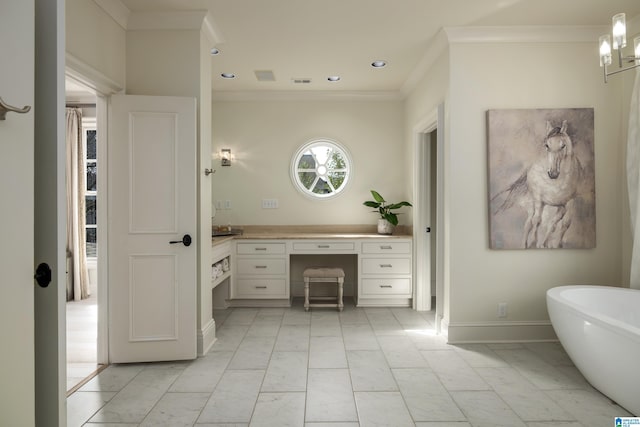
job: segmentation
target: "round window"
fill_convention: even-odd
[[[306,195],[315,198],[329,198],[335,196],[343,191],[348,182],[352,169],[351,160],[346,149],[334,141],[319,139],[308,142],[297,151],[292,160],[291,167],[291,177],[297,189]]]

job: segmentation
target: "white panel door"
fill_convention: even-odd
[[[7,113],[6,120],[0,122],[0,198],[2,205],[0,232],[3,240],[0,246],[0,342],[2,347],[0,369],[0,426],[35,426],[34,343],[34,246],[34,109],[25,114]],[[0,70],[0,96],[6,103],[20,107],[34,104],[34,0],[3,0],[0,4],[0,54],[3,58]]]
[[[109,222],[108,242],[109,252],[109,355],[112,363],[192,359],[196,357],[196,259],[196,100],[191,98],[118,95],[111,98],[108,154]]]

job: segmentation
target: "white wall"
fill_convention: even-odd
[[[447,141],[450,146],[449,170],[450,198],[450,290],[451,294],[449,336],[451,340],[508,338],[510,333],[500,328],[500,323],[524,322],[530,325],[511,325],[520,339],[553,338],[550,328],[540,326],[548,320],[545,299],[545,290],[558,285],[585,284],[622,285],[620,262],[621,257],[622,177],[621,104],[614,87],[603,84],[600,70],[597,66],[596,41],[589,43],[453,43],[450,48],[451,72],[449,113],[450,127]],[[593,107],[595,111],[595,137],[597,248],[588,250],[492,250],[488,249],[487,149],[485,117],[487,109],[504,108],[561,108],[566,107]],[[496,309],[498,302],[509,303],[508,319],[497,320]]]
[[[403,108],[400,100],[331,101],[255,100],[251,101],[214,101],[212,126],[214,167],[217,171],[213,178],[213,200],[230,200],[232,210],[217,210],[214,225],[254,225],[375,224],[378,217],[362,205],[363,201],[372,199],[369,190],[375,189],[390,201],[410,200],[411,190],[406,180],[404,159],[406,158],[403,129]],[[310,200],[294,188],[289,172],[291,158],[303,143],[319,137],[336,140],[350,151],[354,166],[353,176],[346,189],[336,198],[328,200]],[[231,167],[221,167],[218,155],[221,148],[232,149],[233,162]],[[266,198],[279,199],[279,209],[261,209],[261,201]],[[400,224],[407,224],[406,215],[401,215]]]
[[[445,128],[436,130],[444,135],[445,141],[443,154],[445,161],[443,165],[439,165],[444,171],[445,178],[443,183],[444,193],[443,207],[444,214],[442,219],[443,229],[435,231],[435,235],[439,234],[444,241],[445,253],[438,253],[436,257],[441,257],[444,265],[443,280],[443,295],[438,295],[439,301],[436,302],[442,307],[442,315],[445,323],[449,322],[449,262],[450,258],[449,249],[449,180],[447,176],[449,167],[448,120],[449,114],[448,110],[449,82],[450,67],[448,47],[444,46],[446,42],[442,41],[439,53],[433,54],[437,57],[422,79],[405,100],[405,120],[406,168],[406,179],[413,193],[413,184],[414,168],[413,156],[415,141],[416,126],[423,123],[426,118],[431,118],[440,104],[444,103],[445,117]],[[431,264],[431,268],[435,270],[435,266]],[[445,38],[443,33],[439,37]]]
[[[125,53],[126,31],[119,25],[102,9],[94,1],[82,0],[65,0],[65,10],[66,52],[118,84],[121,88],[125,86]]]
[[[412,129],[441,102],[445,102],[445,215],[445,281],[445,322],[449,327],[449,340],[468,341],[553,338],[546,308],[545,294],[547,289],[558,285],[583,283],[621,286],[628,282],[628,212],[623,175],[628,95],[630,77],[619,76],[604,84],[597,63],[597,45],[595,37],[593,42],[539,43],[473,43],[452,41],[406,100],[405,109],[405,141],[408,147],[413,146]],[[502,251],[489,249],[487,167],[486,110],[501,108],[560,108],[565,107],[593,107],[595,111],[595,135],[597,248],[589,250],[552,250]],[[498,319],[496,312],[498,302],[508,302],[509,310],[507,319]],[[508,34],[498,40],[509,40]]]

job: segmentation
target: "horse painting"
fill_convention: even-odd
[[[496,223],[501,215],[507,215],[517,207],[526,213],[520,226],[520,238],[517,247],[524,248],[549,248],[580,247],[574,242],[567,242],[567,232],[575,222],[580,222],[580,215],[584,213],[585,201],[589,199],[590,189],[584,190],[584,183],[592,174],[586,173],[575,149],[575,142],[568,132],[568,121],[563,119],[558,126],[546,119],[544,135],[538,139],[538,154],[527,163],[523,163],[523,168],[517,178],[495,193],[490,199],[492,210],[492,221]],[[492,235],[492,243],[499,242]],[[579,210],[575,205],[578,198]],[[580,231],[585,230],[582,224]]]

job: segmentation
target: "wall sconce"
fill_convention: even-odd
[[[227,148],[223,148],[220,153],[221,165],[222,166],[231,166],[231,150]]]
[[[626,25],[624,13],[620,13],[613,16],[612,21],[612,28],[613,44],[611,35],[607,34],[599,37],[599,43],[600,66],[603,67],[604,75],[604,82],[607,83],[608,76],[620,73],[640,66],[640,36],[634,38],[634,56],[622,56],[622,50],[626,45]],[[609,72],[607,67],[612,64],[612,57],[611,50],[612,48],[618,51],[618,69],[614,71]],[[634,63],[634,65],[623,67],[623,61],[627,63]]]

